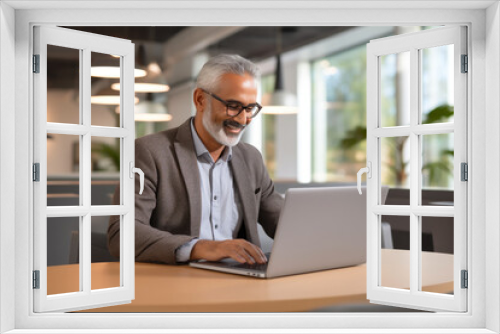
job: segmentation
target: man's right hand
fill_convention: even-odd
[[[209,261],[218,261],[224,258],[231,258],[241,263],[247,263],[252,264],[257,263],[262,264],[267,262],[267,258],[259,247],[243,239],[235,239],[231,240],[218,241],[206,240],[199,240],[194,246],[191,252],[190,260],[198,260],[203,259]]]

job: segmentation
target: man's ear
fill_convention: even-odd
[[[200,88],[196,88],[194,92],[193,93],[193,101],[197,112],[203,112],[206,106],[205,107],[205,103],[207,103],[207,100],[204,93]]]

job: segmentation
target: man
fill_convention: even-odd
[[[145,174],[144,193],[135,197],[135,249],[137,261],[173,264],[202,259],[216,261],[225,258],[231,258],[241,263],[265,263],[267,259],[260,248],[257,226],[258,221],[270,237],[274,236],[283,200],[275,191],[260,154],[253,146],[239,142],[244,131],[261,109],[257,101],[258,68],[251,62],[237,55],[219,55],[209,60],[203,67],[198,77],[193,99],[197,114],[179,127],[137,139],[135,148],[136,164]],[[112,216],[108,231],[108,243],[111,254],[119,257],[119,217]],[[119,197],[118,190],[115,194],[115,203]],[[136,190],[139,181],[136,177]]]

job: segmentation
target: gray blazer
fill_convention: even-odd
[[[180,246],[199,236],[201,219],[201,194],[199,174],[189,119],[179,127],[157,133],[140,138],[135,141],[135,166],[141,169],[145,175],[143,195],[139,195],[139,177],[135,177],[135,247],[136,261],[175,264],[175,250]],[[274,191],[274,185],[263,163],[262,156],[255,147],[245,143],[240,143],[233,147],[233,156],[230,162],[230,167],[233,173],[234,185],[242,201],[243,223],[239,235],[256,245],[260,246],[257,228],[257,221],[261,224],[268,235],[273,238],[284,199]],[[119,258],[119,216],[111,216],[108,230],[108,246],[112,255]],[[119,203],[119,186],[114,195],[114,204]]]

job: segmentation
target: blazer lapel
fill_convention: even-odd
[[[199,171],[198,168],[196,155],[192,138],[190,118],[179,127],[174,143],[174,147],[183,179],[187,190],[189,202],[188,204],[190,209],[190,223],[191,235],[199,237],[201,220],[201,195]]]
[[[238,192],[243,210],[243,221],[247,238],[259,247],[260,245],[257,228],[257,214],[255,209],[257,206],[254,191],[249,176],[251,175],[246,164],[245,163],[243,155],[238,146],[233,146],[233,156],[230,162],[236,187]]]

